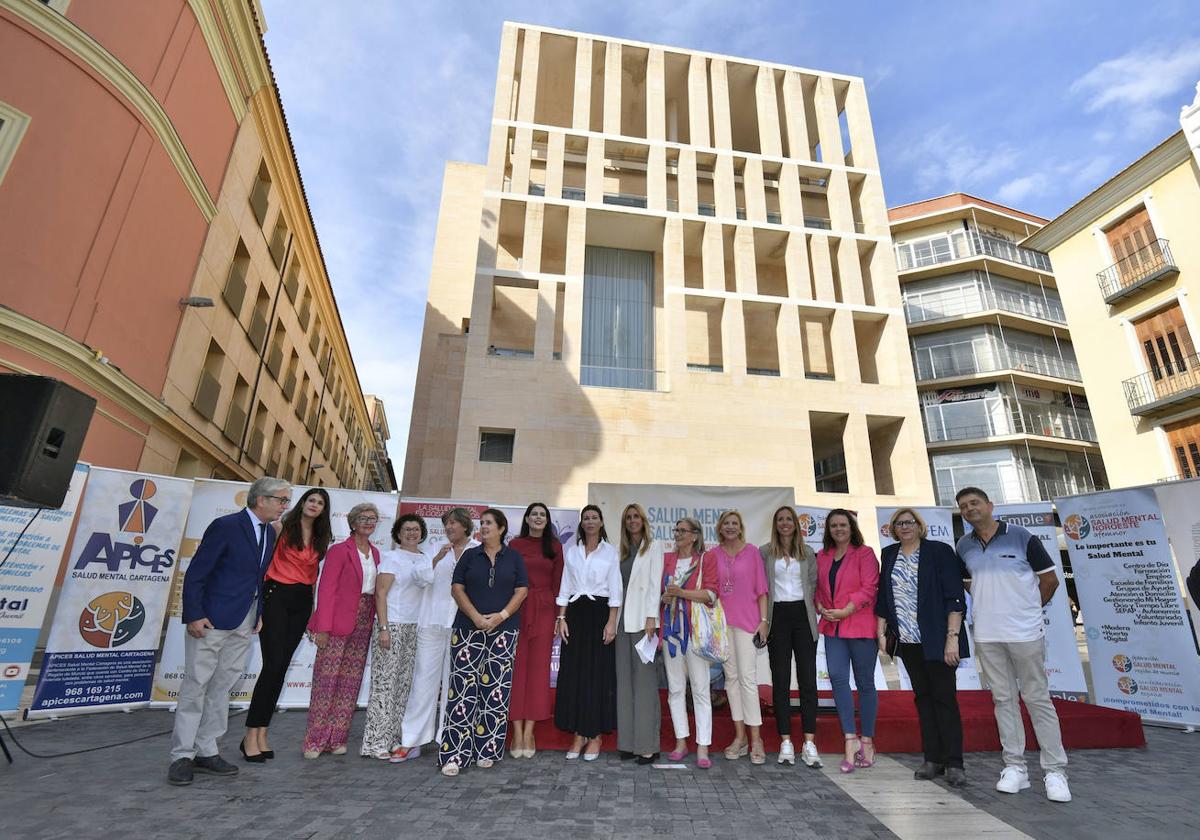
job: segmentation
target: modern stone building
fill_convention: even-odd
[[[862,509],[869,523],[875,503],[930,503],[933,495],[864,84],[856,77],[507,22],[503,28],[487,165],[450,163],[446,170],[402,492],[412,495],[582,504],[589,482],[794,486],[798,502]]]
[[[1200,236],[1196,235],[1200,211],[1200,85],[1194,102],[1182,109],[1180,130],[1102,184],[1025,241],[1024,245],[1047,252],[1054,262],[1067,318],[1074,335],[1081,373],[1095,416],[1098,435],[1113,486],[1126,486],[1200,476],[1200,358],[1195,347],[1200,331]]]
[[[959,193],[892,208],[889,213],[903,303],[938,503],[952,505],[957,489],[971,484],[985,489],[994,501],[1006,503],[1035,501],[1103,488],[1106,483],[1096,432],[1051,263],[1045,254],[1015,244],[1043,226],[1047,220],[989,201]]]
[[[0,358],[0,371],[37,373],[61,379],[99,399],[81,457],[93,464],[190,477],[248,478],[268,472],[296,481],[353,487],[374,487],[367,459],[375,437],[318,243],[262,37],[266,26],[257,0],[160,0],[139,4],[52,0],[0,0]]]

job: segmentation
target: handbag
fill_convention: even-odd
[[[897,656],[899,640],[898,633],[889,627],[885,632],[885,651],[888,656],[894,658]]]
[[[731,639],[723,608],[718,598],[712,606],[699,602],[692,603],[692,644],[700,657],[710,662],[722,664],[728,660],[731,654]]]

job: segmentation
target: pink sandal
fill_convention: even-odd
[[[672,761],[677,762],[683,760],[690,752],[686,749],[679,751],[673,751],[668,754],[668,758]]]
[[[854,761],[854,766],[860,768],[868,768],[873,766],[877,758],[872,738],[859,738],[860,742],[860,746],[855,754]],[[863,746],[872,746],[872,756],[869,761],[866,759]]]
[[[712,766],[712,762],[708,756],[698,758],[696,766],[700,769],[710,769]]]

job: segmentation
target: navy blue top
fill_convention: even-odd
[[[507,546],[501,546],[496,556],[494,579],[492,575],[492,563],[481,544],[465,551],[454,568],[452,583],[463,585],[467,596],[477,611],[483,615],[498,613],[505,608],[512,598],[516,588],[529,586],[526,568],[522,556],[515,550]],[[469,631],[477,629],[471,619],[459,609],[454,622],[454,629]],[[496,627],[496,631],[519,630],[519,609],[505,621]]]
[[[919,550],[917,592],[917,620],[925,659],[931,661],[943,660],[947,635],[947,615],[952,612],[965,612],[965,594],[957,556],[954,549],[940,541],[921,539]],[[881,570],[876,606],[876,615],[885,619],[888,627],[894,632],[898,631],[891,572],[899,553],[899,542],[884,548],[881,553]],[[969,650],[964,621],[958,636],[959,658],[968,658]]]

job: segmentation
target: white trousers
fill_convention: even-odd
[[[440,740],[445,719],[446,699],[444,688],[449,682],[451,628],[436,626],[419,626],[417,632],[416,657],[408,702],[401,726],[401,743],[404,748],[410,748],[422,745],[436,738]]]
[[[686,684],[691,683],[696,727],[696,743],[700,746],[710,746],[712,741],[712,716],[710,678],[710,663],[695,653],[694,645],[686,654],[668,655],[664,648],[663,657],[667,676],[669,693],[668,701],[676,739],[686,739],[690,735],[686,699]]]
[[[753,643],[753,634],[736,627],[729,627],[732,644],[731,655],[724,665],[725,684],[731,715],[734,721],[741,721],[750,726],[760,726],[762,722],[757,679],[758,650]]]
[[[253,631],[258,616],[256,602],[252,604],[240,627],[230,630],[208,629],[203,638],[195,638],[185,632],[185,672],[177,698],[171,754],[172,759],[216,756],[218,752],[217,740],[227,731],[230,693],[245,668]]]

